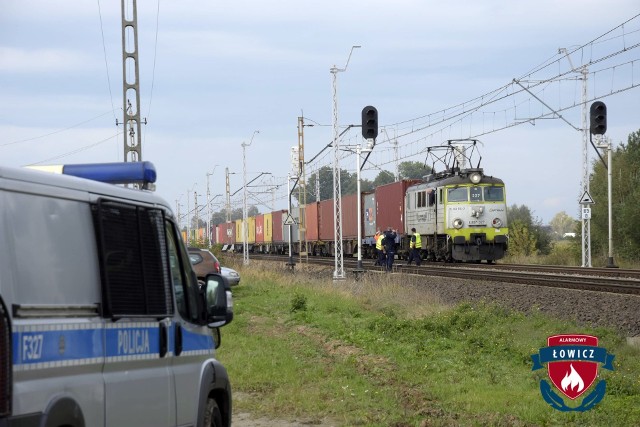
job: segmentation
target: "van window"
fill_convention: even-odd
[[[198,284],[193,279],[191,272],[191,265],[184,257],[184,252],[179,249],[180,247],[175,229],[169,221],[166,221],[166,230],[171,273],[176,300],[179,314],[184,319],[193,323],[198,323],[199,315],[197,299],[198,291]]]
[[[173,314],[172,295],[170,285],[167,246],[165,238],[163,212],[159,210],[102,200],[95,207],[94,214],[99,240],[103,285],[105,314],[112,317],[135,316],[144,316],[163,317]]]
[[[99,286],[90,286],[99,275],[98,259],[95,255],[96,250],[94,225],[89,205],[78,201],[16,192],[0,191],[1,209],[6,216],[0,215],[11,226],[5,228],[7,235],[0,234],[0,239],[7,249],[1,255],[9,259],[15,267],[17,283],[37,284],[47,291],[33,292],[33,286],[15,286],[15,300],[28,304],[42,304],[63,303],[71,305],[92,303],[100,301],[101,295]]]

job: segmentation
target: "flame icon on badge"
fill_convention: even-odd
[[[577,392],[583,391],[584,387],[584,381],[574,368],[572,364],[570,366],[571,372],[566,374],[564,378],[562,379],[561,384],[562,389],[566,391],[569,387],[573,390],[576,386],[578,387]]]

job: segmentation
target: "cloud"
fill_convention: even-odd
[[[86,55],[76,51],[61,49],[40,49],[30,50],[18,48],[6,47],[0,47],[0,71],[6,72],[35,74],[43,72],[61,71],[65,71],[89,67],[93,68],[93,66],[87,64],[95,64],[94,60]]]

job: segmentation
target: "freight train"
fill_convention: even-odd
[[[374,191],[342,196],[342,214],[343,254],[356,256],[358,248],[357,202],[361,204],[362,248],[363,258],[375,258],[375,235],[378,230],[384,231],[389,226],[397,231],[397,256],[402,259],[408,256],[412,227],[422,236],[421,255],[423,259],[435,261],[493,262],[504,257],[508,244],[507,208],[505,184],[501,179],[485,174],[478,161],[475,167],[470,163],[478,141],[449,141],[444,145],[427,149],[427,162],[430,173],[420,180],[402,180],[377,187]],[[297,255],[301,247],[299,237],[300,211],[304,212],[304,225],[306,237],[306,249],[309,255],[330,256],[334,255],[334,208],[332,199],[307,204],[303,210],[293,208],[290,216],[285,209],[257,215],[248,219],[248,247],[250,252],[288,254],[290,235],[292,251]],[[212,241],[222,245],[223,250],[241,252],[243,248],[242,220],[212,226]]]

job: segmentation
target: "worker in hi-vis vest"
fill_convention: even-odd
[[[420,266],[421,262],[421,257],[420,253],[421,249],[421,237],[419,233],[417,233],[415,228],[411,228],[412,236],[410,242],[410,252],[408,262],[409,265],[415,260],[417,266]]]
[[[383,249],[383,244],[384,234],[380,233],[380,232],[379,228],[375,236],[376,242],[377,261],[376,261],[375,265],[384,266],[386,266],[386,260],[385,253]]]

